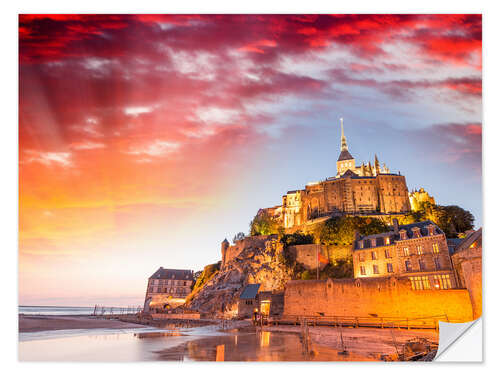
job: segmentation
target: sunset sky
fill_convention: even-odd
[[[335,175],[340,143],[339,117],[343,117],[349,150],[358,163],[372,161],[375,153],[393,171],[405,175],[409,189],[424,187],[441,204],[456,204],[474,213],[477,227],[482,225],[481,143],[482,139],[482,24],[480,15],[241,15],[21,15],[19,21],[19,304],[44,305],[137,305],[143,302],[147,278],[159,267],[197,270],[220,259],[220,242],[242,231],[248,233],[248,224],[259,208],[277,205],[287,190],[303,188],[306,183]]]

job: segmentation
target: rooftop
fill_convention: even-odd
[[[166,279],[189,280],[194,280],[193,274],[192,270],[170,269],[166,269],[162,267],[161,267],[149,278],[154,279]]]
[[[338,160],[339,161],[350,160],[354,159],[351,154],[346,150],[342,150],[340,154]]]
[[[240,295],[240,299],[255,299],[257,295],[261,284],[248,284]]]

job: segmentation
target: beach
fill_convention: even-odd
[[[100,329],[98,328],[113,329],[142,328],[147,326],[138,324],[89,316],[76,316],[66,315],[68,316],[31,315],[19,314],[19,333],[60,330],[77,329]]]

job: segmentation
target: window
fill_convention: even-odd
[[[364,253],[360,253],[359,256],[359,261],[362,262],[366,259],[365,258]]]
[[[418,255],[422,255],[423,253],[422,247],[421,245],[417,245],[417,253]]]
[[[429,276],[417,276],[415,277],[409,277],[412,287],[413,290],[417,290],[430,289],[430,283],[428,277]]]
[[[376,260],[378,259],[377,256],[377,252],[373,251],[371,253],[372,260]]]
[[[438,243],[434,243],[432,246],[432,252],[436,254],[439,253],[439,248]]]
[[[437,270],[441,269],[441,265],[440,260],[439,258],[434,258],[434,260],[435,266]]]
[[[387,237],[385,239],[385,244],[388,245],[390,244],[390,239],[391,238]]]
[[[410,260],[406,260],[405,263],[405,268],[407,272],[411,272],[412,271],[412,267],[411,262]]]
[[[385,250],[385,258],[387,259],[391,258],[390,250]]]
[[[393,265],[391,263],[387,263],[387,271],[388,273],[392,273],[394,272],[393,269]]]
[[[404,256],[408,256],[410,255],[409,253],[409,249],[408,247],[404,247],[403,250],[403,252]]]
[[[373,265],[373,273],[375,274],[379,274],[379,270],[378,265]]]
[[[435,284],[434,286],[439,289],[450,289],[451,287],[450,276],[448,275],[435,275],[434,278]]]
[[[358,241],[358,245],[360,246],[357,246],[361,249],[363,249],[364,245],[364,241],[363,240],[359,240],[361,241]]]
[[[366,275],[366,270],[364,266],[360,266],[360,274],[362,275]]]
[[[420,271],[424,271],[425,269],[425,264],[423,260],[421,259],[419,259],[419,265]]]
[[[376,247],[376,238],[372,238],[374,239],[371,239],[371,245],[372,247]]]

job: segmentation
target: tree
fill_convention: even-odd
[[[317,242],[328,245],[348,245],[352,243],[354,239],[355,233],[357,231],[362,235],[367,235],[384,232],[389,230],[388,226],[382,221],[376,218],[353,216],[355,217],[333,217],[317,225],[314,231]]]
[[[458,233],[462,233],[473,228],[474,221],[474,217],[469,211],[465,210],[458,206],[454,205],[448,206],[437,206],[438,215],[436,223],[445,233],[447,237],[452,238],[457,238]]]
[[[422,221],[429,220],[437,224],[443,231],[448,238],[456,238],[460,232],[461,233],[473,228],[474,220],[474,216],[468,211],[456,205],[445,206],[435,205],[428,202],[422,202],[418,211],[413,212],[404,218],[402,224],[409,224]]]
[[[252,236],[261,235],[265,235],[278,234],[279,225],[279,221],[273,218],[266,210],[262,212],[258,212],[251,222],[250,225],[250,235]]]
[[[245,234],[242,232],[240,232],[236,234],[233,239],[233,243],[237,243],[235,242],[241,240],[245,238]]]

